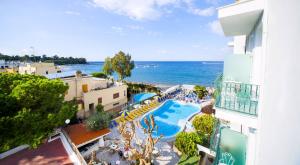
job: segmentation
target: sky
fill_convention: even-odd
[[[120,50],[130,54],[135,61],[198,61],[207,60],[211,61],[222,60],[226,54],[230,54],[231,51],[227,44],[232,38],[225,37],[217,18],[217,12],[216,8],[222,6],[232,3],[233,0],[0,0],[0,20],[1,26],[0,34],[1,38],[0,43],[0,53],[11,55],[19,54],[17,55],[31,54],[40,55],[45,54],[51,56],[55,55],[69,57],[83,57],[90,61],[103,61],[105,57],[112,56]]]

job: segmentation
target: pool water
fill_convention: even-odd
[[[146,126],[144,122],[144,118],[146,117],[149,119],[150,114],[152,114],[156,123],[158,129],[153,132],[153,136],[156,137],[163,135],[163,139],[169,139],[174,137],[178,132],[182,131],[184,127],[187,120],[200,111],[200,106],[195,104],[189,104],[181,103],[177,101],[173,100],[167,100],[165,103],[156,109],[152,111],[151,111],[141,118],[141,125],[145,128]]]
[[[152,97],[156,95],[156,93],[138,93],[140,94],[135,94],[133,97],[133,101],[134,103],[138,103]]]

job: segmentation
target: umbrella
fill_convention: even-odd
[[[99,147],[104,147],[105,146],[103,137],[102,136],[99,140]]]
[[[123,117],[124,117],[128,116],[129,112],[127,111],[122,111],[124,112],[120,115]]]

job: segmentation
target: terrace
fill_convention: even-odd
[[[91,144],[78,145],[72,137],[70,136],[74,144],[75,144],[87,163],[92,162],[107,164],[129,164],[136,163],[136,158],[133,157],[135,149],[140,153],[147,154],[143,150],[147,145],[151,144],[151,140],[149,140],[149,134],[144,132],[148,124],[140,122],[145,120],[144,114],[146,114],[160,105],[166,103],[168,99],[172,99],[175,101],[181,102],[185,108],[192,108],[186,105],[197,104],[196,96],[191,95],[192,91],[184,90],[186,88],[181,88],[177,86],[177,87],[164,93],[163,97],[147,97],[147,99],[138,103],[143,104],[133,110],[129,111],[125,111],[117,118],[113,120],[110,126],[110,133],[103,136],[103,139],[97,140],[94,142],[87,141]],[[174,144],[174,139],[163,138],[157,142],[154,142],[153,148],[151,159],[154,164],[176,164],[179,162],[181,153],[176,148]],[[180,110],[179,103],[178,106],[165,106],[165,108],[170,108],[165,113],[165,115],[171,115],[172,111]],[[154,124],[161,129],[166,129],[166,127],[160,123]],[[183,131],[191,131],[191,128],[189,128],[183,123]],[[127,127],[124,135],[121,130],[123,123]],[[160,137],[155,135],[158,130],[152,134],[154,140]],[[200,113],[200,103],[198,108],[195,107],[195,112]],[[131,147],[128,147],[128,136],[130,140]],[[190,109],[184,109],[183,112],[193,111]],[[133,123],[135,129],[130,129]],[[157,118],[159,115],[152,113]],[[83,133],[87,131],[79,131]],[[77,133],[76,136],[80,136]],[[165,111],[164,109],[160,111]]]
[[[252,77],[251,77],[253,61],[251,55],[230,55],[225,58],[224,67],[224,71],[222,81],[217,83],[217,90],[219,94],[217,95],[215,106],[218,111],[216,115],[221,117],[225,114],[219,115],[218,112],[233,112],[239,114],[243,114],[249,116],[256,117],[258,114],[258,103],[260,92],[260,86],[255,84],[251,83]]]
[[[257,111],[259,95],[259,86],[257,85],[241,83],[233,82],[224,82],[220,85],[222,85],[221,89],[222,89],[221,95],[217,98],[215,106],[218,108],[241,113],[254,116],[257,116]]]

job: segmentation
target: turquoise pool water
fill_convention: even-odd
[[[134,103],[138,103],[152,97],[156,95],[156,93],[138,93],[140,94],[135,94],[133,97],[133,101]]]
[[[149,118],[150,114],[152,114],[156,123],[158,127],[157,131],[154,131],[153,134],[154,137],[160,136],[162,134],[164,136],[163,139],[172,139],[178,132],[182,131],[184,127],[187,120],[200,111],[200,106],[195,104],[189,104],[181,103],[177,101],[173,100],[167,100],[165,103],[156,109],[152,111],[151,111],[141,118],[141,124],[144,128],[146,126],[144,122],[145,117]]]

